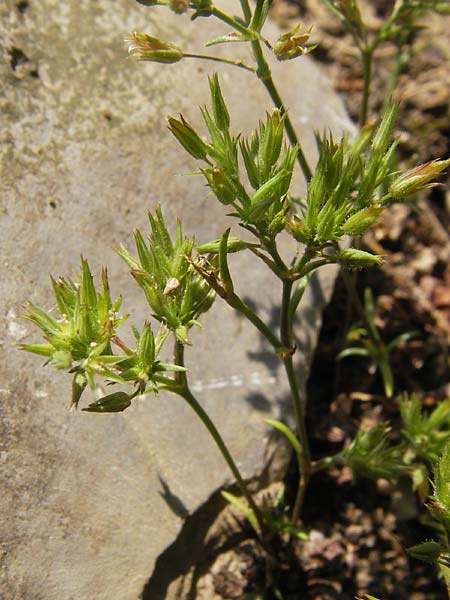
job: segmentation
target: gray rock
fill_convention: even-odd
[[[49,309],[52,305],[48,275],[72,275],[78,271],[80,251],[88,258],[95,274],[107,263],[114,294],[125,293],[124,307],[141,324],[149,309],[111,247],[121,242],[131,247],[133,228],[147,229],[146,211],[161,203],[168,223],[180,215],[187,233],[195,233],[199,243],[219,236],[228,222],[224,209],[214,203],[198,178],[181,175],[195,167],[165,128],[164,116],[181,112],[193,122],[200,123],[198,105],[207,102],[207,75],[211,65],[188,60],[170,67],[126,60],[122,40],[129,31],[144,30],[171,40],[181,40],[184,48],[199,48],[197,38],[207,40],[205,20],[190,24],[187,17],[178,17],[163,9],[147,9],[130,0],[5,1],[0,5],[0,74],[3,84],[0,121],[1,294],[0,298],[2,359],[0,367],[1,427],[1,598],[35,600],[137,600],[158,556],[176,537],[182,525],[182,515],[194,511],[216,490],[232,481],[223,460],[194,414],[179,398],[161,395],[138,401],[122,415],[96,415],[68,412],[70,377],[44,368],[38,358],[18,351],[20,342],[38,341],[38,334],[19,317],[27,297]],[[194,346],[186,353],[194,389],[222,432],[246,478],[257,478],[270,449],[268,429],[262,418],[285,411],[286,389],[280,365],[270,360],[258,335],[219,301],[203,320],[204,330],[193,335]],[[314,161],[313,128],[331,127],[336,134],[350,126],[340,102],[317,66],[308,59],[299,59],[295,65],[275,65],[275,78],[280,82],[310,158]],[[234,68],[219,68],[235,126],[248,132],[272,104],[254,76]],[[279,286],[255,259],[243,256],[234,259],[235,279],[241,294],[253,299],[264,318],[269,318],[277,304]],[[300,367],[305,374],[320,322],[320,311],[333,283],[333,272],[325,273],[301,319]],[[239,44],[219,50],[233,56],[247,56],[248,47]],[[219,24],[214,24],[214,32],[227,31]]]

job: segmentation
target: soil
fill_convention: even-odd
[[[409,480],[395,482],[359,480],[354,482],[346,469],[318,473],[310,483],[302,516],[310,538],[280,551],[286,553],[286,562],[273,569],[259,551],[244,523],[239,523],[242,541],[231,550],[216,553],[205,577],[198,582],[196,598],[224,598],[269,599],[277,597],[267,590],[271,579],[276,581],[284,599],[345,600],[370,594],[381,599],[430,600],[446,597],[445,588],[434,567],[410,558],[404,549],[434,535],[427,526],[426,509],[412,492]],[[415,337],[395,350],[390,358],[397,391],[416,392],[424,405],[432,408],[442,398],[450,396],[449,338],[450,334],[450,194],[443,185],[419,197],[415,205],[396,205],[387,211],[381,224],[364,236],[361,247],[387,257],[381,266],[357,273],[356,282],[361,295],[368,286],[376,299],[376,322],[384,340],[389,341],[399,334],[414,329]],[[311,433],[311,449],[315,458],[338,451],[350,440],[361,422],[391,421],[395,437],[398,421],[398,399],[386,399],[381,381],[368,362],[360,358],[336,361],[349,324],[358,320],[349,305],[343,281],[339,279],[326,314],[309,381],[308,429]],[[406,166],[450,155],[450,18],[431,16],[426,21],[427,28],[416,33],[410,63],[402,72],[396,97],[401,99],[398,127],[400,162]],[[357,121],[362,89],[361,70],[352,40],[343,32],[338,23],[317,0],[275,0],[271,16],[291,28],[300,19],[305,26],[314,25],[312,41],[319,41],[319,46],[314,55],[330,73],[351,114]],[[371,108],[375,115],[382,102],[385,83],[393,62],[393,48],[386,44],[377,53]],[[360,3],[366,20],[375,28],[394,2],[390,0]],[[288,493],[297,486],[292,470],[285,482]]]

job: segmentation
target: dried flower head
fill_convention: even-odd
[[[181,60],[184,56],[182,50],[174,44],[159,39],[142,32],[134,32],[129,38],[124,39],[128,46],[128,54],[137,60],[142,61],[150,61],[168,64],[175,63]]]
[[[310,27],[306,32],[296,35],[301,26],[299,23],[295,28],[279,37],[278,40],[273,49],[275,54],[279,60],[288,60],[310,52],[315,49],[318,45],[304,45],[308,42],[312,28]]]

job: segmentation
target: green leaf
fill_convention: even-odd
[[[356,347],[350,347],[345,349],[338,354],[336,358],[340,360],[349,356],[361,356],[368,357],[369,353],[367,349],[366,348]]]
[[[395,337],[392,341],[387,344],[387,351],[389,352],[393,349],[398,346],[402,343],[414,338],[418,336],[418,332],[416,331],[412,331],[410,332],[406,332]]]
[[[235,237],[229,236],[227,240],[227,253],[233,253],[238,252],[242,250],[260,246],[259,244],[247,242]],[[196,246],[195,247],[196,251],[201,254],[218,254],[220,249],[222,238],[220,238],[210,242]]]
[[[281,422],[277,420],[271,419],[265,419],[265,422],[273,427],[279,431],[284,435],[291,445],[298,457],[301,456],[302,452],[300,444],[295,434],[288,426]]]
[[[378,361],[378,365],[382,377],[384,388],[387,398],[391,398],[393,394],[394,390],[394,385],[393,376],[391,368],[387,359],[381,359]]]
[[[229,503],[235,506],[242,511],[252,527],[255,531],[255,532],[259,533],[258,522],[253,511],[239,498],[229,492],[223,491],[222,490],[221,494]]]
[[[257,39],[256,35],[246,34],[237,31],[233,31],[226,35],[220,36],[209,41],[204,46],[207,47],[214,45],[223,43],[238,42],[248,42]]]

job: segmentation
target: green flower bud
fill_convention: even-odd
[[[66,351],[62,350],[57,350],[59,351],[54,352],[52,356],[51,363],[53,367],[59,370],[64,370],[70,368],[72,364],[72,358],[70,353]]]
[[[227,240],[227,253],[232,253],[236,252],[252,247],[258,247],[260,244],[253,244],[234,237],[229,237]],[[220,245],[222,240],[220,238],[201,245],[195,247],[198,253],[203,254],[212,253],[210,254],[215,254],[219,253]]]
[[[211,189],[221,203],[227,205],[233,203],[236,198],[236,192],[234,186],[225,172],[221,169],[213,168],[215,169],[208,169],[202,170],[202,172],[206,178]]]
[[[408,554],[414,558],[421,560],[428,563],[435,564],[439,558],[441,553],[441,549],[440,544],[434,541],[427,541],[413,546],[407,549]]]
[[[389,192],[393,199],[401,200],[414,193],[421,190],[434,187],[440,184],[431,182],[435,178],[446,168],[450,165],[450,159],[445,160],[433,160],[418,166],[408,171],[402,175],[390,185]]]
[[[283,170],[277,173],[266,182],[256,191],[251,200],[252,205],[255,206],[265,200],[275,198],[280,198],[287,192],[292,175],[292,173],[285,170]]]
[[[311,232],[306,228],[305,224],[298,215],[294,214],[290,218],[287,223],[287,228],[297,242],[307,244],[310,240],[311,236]]]
[[[363,209],[354,214],[347,219],[342,228],[343,234],[354,236],[362,234],[377,221],[382,211],[382,208],[376,206],[372,206]]]
[[[169,116],[168,121],[168,128],[180,143],[190,155],[197,159],[206,160],[208,148],[207,144],[203,141],[190,124],[180,115],[181,121]]]
[[[379,265],[383,261],[383,257],[380,255],[374,255],[365,251],[352,248],[344,249],[337,253],[335,257],[337,262],[348,268],[364,268]]]
[[[228,130],[230,123],[230,117],[224,100],[222,94],[217,73],[215,73],[209,80],[210,89],[213,113],[215,122],[218,128],[223,132]]]
[[[131,405],[131,397],[127,394],[123,392],[117,392],[106,396],[98,400],[82,410],[88,412],[107,413],[122,412]]]
[[[176,63],[182,59],[184,55],[181,49],[172,43],[163,41],[142,32],[135,32],[128,38],[124,40],[128,45],[128,54],[137,60],[142,61],[150,61],[168,64]]]
[[[276,214],[270,223],[268,227],[268,231],[270,235],[274,237],[280,233],[285,227],[286,223],[286,211],[283,209]]]

